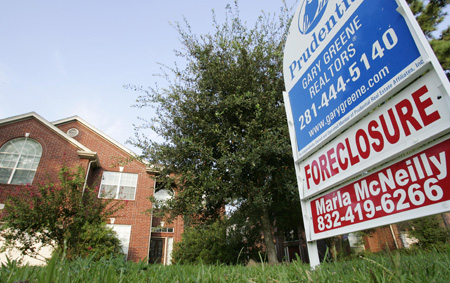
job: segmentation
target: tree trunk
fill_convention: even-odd
[[[265,245],[269,264],[274,264],[278,263],[278,262],[275,245],[274,242],[272,225],[267,211],[265,207],[263,210],[263,214],[261,217],[264,240]]]

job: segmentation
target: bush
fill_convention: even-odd
[[[4,223],[2,236],[5,240],[5,244],[0,250],[5,250],[9,248],[18,248],[22,254],[34,257],[40,256],[36,244],[39,243],[43,246],[50,246],[59,251],[63,251],[69,260],[84,255],[96,246],[99,252],[115,254],[118,247],[118,239],[114,240],[114,235],[103,223],[123,206],[120,202],[111,203],[111,200],[98,199],[96,191],[84,186],[84,170],[79,166],[75,171],[63,166],[59,173],[59,183],[40,184],[36,187],[29,185],[17,187],[15,193],[9,196],[5,206],[6,216],[2,219]]]
[[[182,236],[182,241],[175,244],[173,255],[174,262],[183,264],[190,263],[217,264],[233,264],[246,263],[251,259],[258,261],[266,257],[261,255],[261,235],[260,230],[249,222],[242,224],[237,224],[229,220],[219,220],[211,224],[201,224],[186,228]]]
[[[222,221],[217,221],[210,225],[204,224],[199,225],[185,229],[185,230],[182,236],[182,241],[175,244],[173,255],[173,260],[178,263],[202,263],[206,264],[229,263],[233,260],[233,253],[227,243],[227,229],[226,224]]]
[[[65,252],[73,255],[77,255],[84,258],[88,257],[97,260],[103,257],[120,257],[124,255],[121,249],[120,242],[115,232],[104,223],[87,223],[81,228],[81,232],[79,235],[80,243],[75,247],[71,247],[71,250]],[[62,246],[55,251],[58,254],[63,254]],[[74,248],[78,249],[75,251],[72,249]]]
[[[434,215],[430,216],[417,219],[410,221],[413,228],[409,231],[411,236],[415,238],[420,242],[414,245],[426,250],[432,250],[437,249],[439,250],[446,249],[450,240],[449,234],[447,230],[442,224],[442,220],[440,215]]]

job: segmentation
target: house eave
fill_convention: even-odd
[[[94,166],[96,167],[100,167],[100,164],[97,153],[98,152],[86,151],[79,150],[78,152],[77,150],[78,156],[81,159],[87,159],[90,161],[92,161]]]
[[[161,168],[162,170],[161,166],[157,166],[152,164],[147,164],[146,169],[146,173],[155,175],[159,175],[161,172]]]

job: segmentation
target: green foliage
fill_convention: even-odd
[[[282,61],[284,45],[290,20],[290,10],[284,7],[278,17],[266,14],[260,16],[252,29],[239,18],[237,4],[235,8],[227,6],[225,23],[218,23],[213,13],[213,33],[198,35],[193,34],[188,23],[176,25],[183,48],[175,53],[187,64],[183,67],[168,68],[162,75],[170,79],[168,87],[145,89],[133,86],[128,87],[144,92],[138,99],[138,107],[151,106],[156,108],[157,117],[143,124],[142,129],[151,128],[166,141],[162,143],[156,143],[141,135],[138,128],[133,144],[142,149],[146,158],[153,164],[161,164],[162,170],[161,181],[169,183],[176,181],[179,189],[175,197],[167,202],[166,211],[173,218],[181,214],[187,222],[214,222],[223,212],[223,206],[237,201],[239,208],[235,211],[261,223],[268,248],[273,248],[272,236],[273,222],[283,226],[284,219],[293,219],[297,223],[301,222],[301,217],[291,148],[282,94],[284,87],[282,72]],[[167,180],[168,174],[175,174],[179,180]]]
[[[443,31],[440,37],[441,38],[431,40],[430,43],[440,63],[445,71],[447,72],[447,76],[449,76],[450,66],[450,27],[449,27]]]
[[[261,249],[264,245],[261,235],[261,226],[257,219],[247,219],[247,221],[240,219],[236,219],[236,216],[240,216],[240,214],[232,216],[227,222],[228,226],[227,237],[227,245],[233,253],[232,257],[231,264],[246,264],[251,259],[257,262],[266,259],[265,251]]]
[[[208,225],[199,225],[187,228],[185,230],[182,236],[182,241],[175,244],[173,255],[174,262],[183,264],[190,263],[202,263],[206,264],[225,263],[230,263],[233,259],[234,253],[227,245],[226,233],[227,227],[223,222],[218,221]]]
[[[432,34],[436,32],[438,24],[442,23],[447,15],[443,8],[447,6],[450,2],[449,0],[433,0],[429,1],[417,0],[407,0],[407,1],[421,28],[426,36],[430,41],[430,43],[440,63],[450,79],[450,27],[444,28],[442,32],[437,37]]]
[[[101,222],[102,223],[85,223],[80,232],[79,237],[80,241],[77,246],[77,256],[85,257],[89,257],[93,255],[93,259],[98,260],[103,257],[115,256],[119,256],[123,254],[121,249],[120,242],[112,228],[107,227],[105,223]],[[64,251],[59,249],[62,247],[59,247],[57,251],[62,254]]]
[[[447,14],[443,9],[446,5],[450,3],[450,0],[432,0],[428,1],[418,0],[407,0],[408,3],[419,24],[425,35],[429,38],[433,38],[432,33],[437,30],[437,25],[441,23],[444,19]]]
[[[260,231],[259,227],[255,227],[248,223],[243,224],[242,222],[234,224],[229,220],[219,220],[211,224],[201,224],[187,228],[183,234],[181,242],[175,244],[173,256],[174,262],[178,264],[191,264],[195,263],[212,264],[220,263],[227,264],[247,263],[250,258],[259,262],[261,255],[261,251],[258,247],[262,245]]]
[[[314,270],[298,261],[290,264],[278,265],[272,265],[260,264],[252,267],[216,265],[174,265],[170,266],[156,265],[148,265],[143,262],[136,263],[114,258],[113,259],[103,258],[98,261],[94,261],[90,258],[67,261],[55,255],[46,267],[40,267],[20,266],[11,261],[0,266],[0,283],[27,282],[74,282],[214,282],[428,282],[447,282],[450,277],[450,249],[442,252],[419,252],[413,255],[404,255],[396,253],[385,255],[371,255],[341,262],[324,263]]]
[[[410,235],[420,241],[416,245],[422,249],[426,249],[426,250],[438,248],[438,249],[447,248],[450,241],[450,236],[449,232],[443,225],[441,215],[434,215],[426,217],[420,218],[410,221],[412,228],[409,232]]]
[[[29,185],[17,187],[15,193],[9,196],[6,202],[5,209],[7,215],[1,219],[5,222],[2,235],[6,242],[2,250],[9,248],[18,248],[23,254],[38,258],[40,253],[35,244],[40,243],[44,246],[50,246],[59,251],[64,251],[67,258],[71,259],[88,254],[88,251],[94,248],[104,254],[108,251],[117,251],[119,243],[112,232],[101,223],[124,206],[117,202],[105,201],[97,197],[98,192],[87,187],[83,187],[84,183],[84,170],[79,166],[75,172],[68,168],[63,166],[59,173],[59,183],[41,184],[35,187]],[[99,234],[94,235],[94,231]]]

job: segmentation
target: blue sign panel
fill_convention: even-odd
[[[329,0],[305,0],[300,6],[297,26],[302,35],[307,34],[310,40],[306,48],[293,61],[285,63],[285,80],[298,81],[288,90],[293,117],[298,149],[300,155],[316,144],[319,137],[326,133],[330,134],[338,130],[342,124],[352,117],[348,114],[356,111],[360,112],[370,104],[370,97],[381,97],[405,78],[412,74],[423,61],[404,19],[396,10],[397,5],[395,0],[366,1],[350,0],[335,1]],[[333,30],[339,19],[358,2],[359,5],[343,24],[337,32]],[[316,50],[321,53],[313,55]],[[325,9],[332,12],[324,13]],[[322,25],[317,25],[320,20]]]

